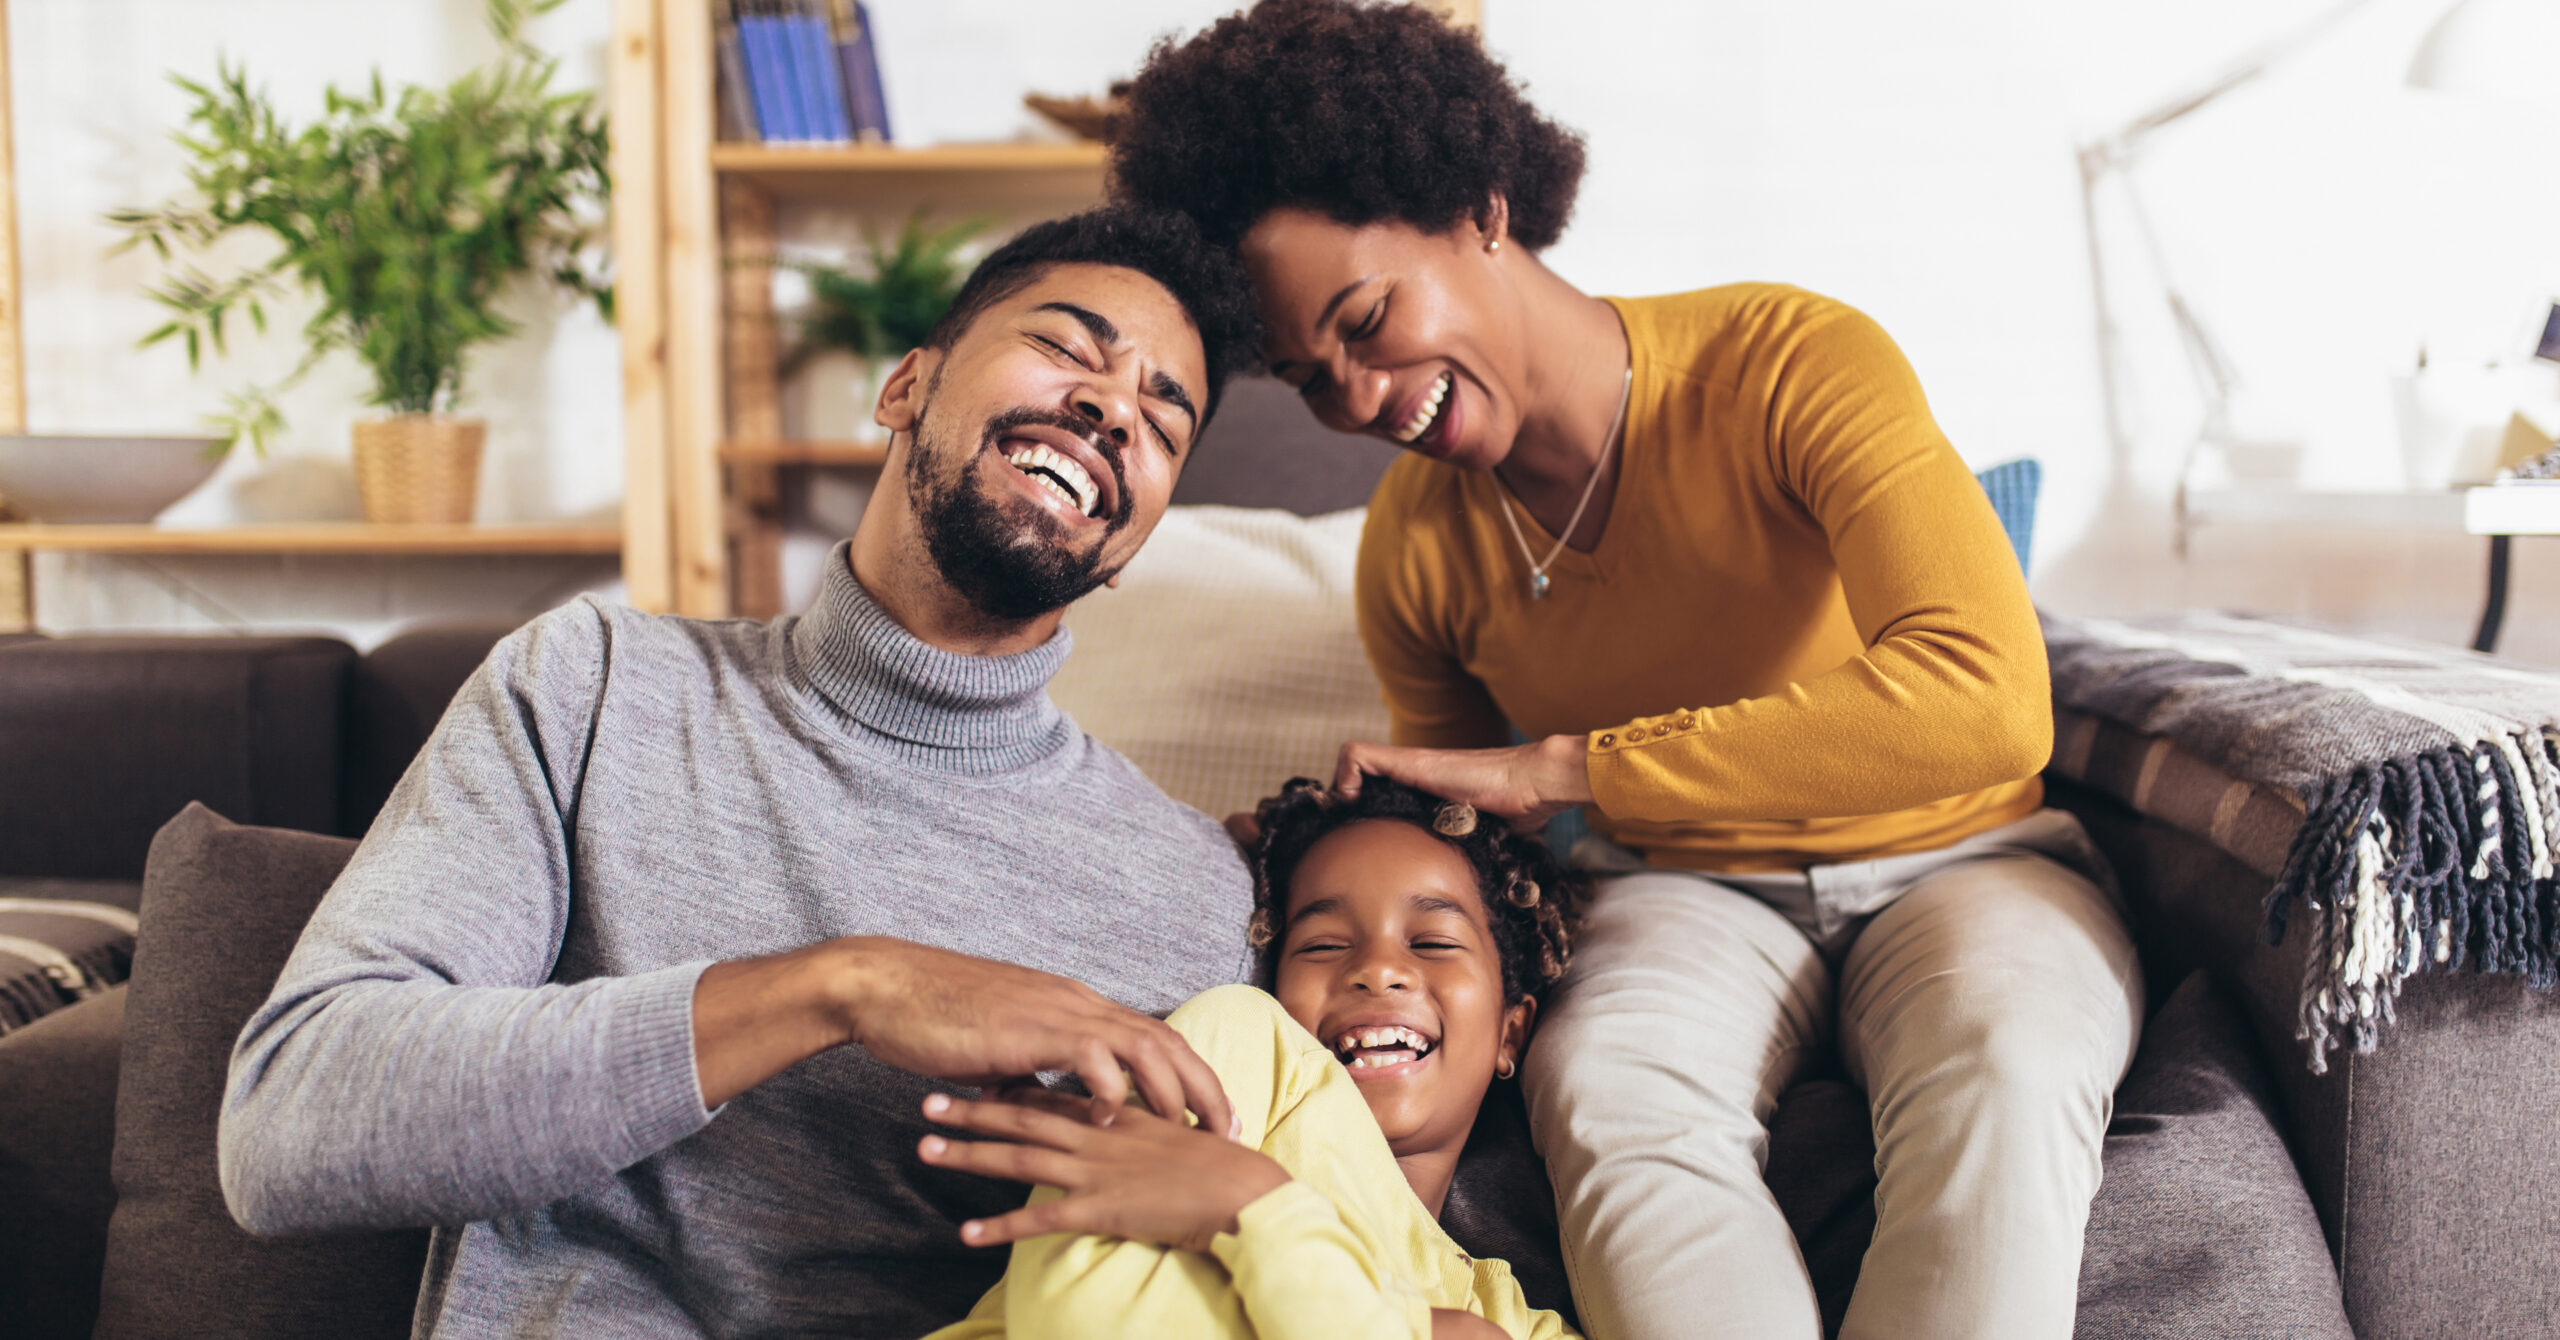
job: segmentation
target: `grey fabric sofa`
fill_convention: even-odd
[[[417,1233],[280,1244],[251,1241],[223,1216],[211,1162],[211,1131],[228,1039],[258,999],[352,841],[281,826],[237,826],[198,806],[163,828],[146,864],[111,845],[130,840],[130,826],[97,826],[80,870],[109,875],[141,865],[142,935],[132,982],[0,1039],[0,1295],[29,1302],[6,1313],[6,1335],[202,1335],[207,1317],[239,1336],[399,1334],[424,1245]],[[2094,1336],[2347,1335],[2337,1271],[2293,1157],[2307,1128],[2285,1102],[2256,1029],[2225,984],[2183,971],[2213,956],[2166,946],[2152,960],[2157,1015],[2123,1091],[2087,1243],[2080,1334]],[[0,651],[0,721],[127,720],[150,732],[154,700],[132,688],[199,672],[220,681],[233,700],[272,708],[255,730],[306,732],[302,755],[322,776],[266,777],[327,817],[306,828],[359,830],[462,677],[502,630],[493,626],[422,634],[363,657],[233,643],[226,658],[157,640],[79,639],[50,645],[42,672],[21,680]],[[1772,1124],[1771,1174],[1833,1318],[1846,1301],[1872,1221],[1872,1154],[1863,1099],[1836,1075],[1791,1091]],[[1548,1195],[1515,1103],[1490,1109],[1447,1217],[1470,1249],[1511,1259],[1540,1301],[1567,1305]],[[20,780],[4,822],[76,829],[75,805],[47,806],[47,794],[80,798],[143,783],[142,772],[215,774],[219,751],[239,747],[236,733],[160,730],[158,751],[122,747],[88,754],[86,767],[139,771],[50,789]],[[2179,906],[2254,908],[2263,877],[2245,867],[2149,870],[2121,839],[2139,922],[2156,927]],[[2144,820],[2092,790],[2072,795],[2101,836],[2142,833]],[[2393,1256],[2404,1299],[2451,1298],[2422,1256]],[[224,796],[262,818],[276,813],[255,788]],[[2203,928],[2243,952],[2246,915],[2232,928]],[[2435,1334],[2422,1307],[2411,1325],[2366,1334]],[[58,660],[87,660],[90,673],[59,673]],[[52,755],[63,768],[83,765],[67,747]],[[313,676],[315,655],[340,674]]]

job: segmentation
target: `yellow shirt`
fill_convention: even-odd
[[[1168,1019],[1218,1075],[1244,1126],[1241,1138],[1280,1162],[1295,1179],[1243,1209],[1237,1233],[1218,1235],[1208,1256],[1119,1239],[1057,1234],[1015,1244],[1006,1276],[965,1319],[926,1340],[992,1340],[996,1337],[1180,1338],[1209,1340],[1428,1340],[1432,1307],[1473,1311],[1520,1340],[1571,1340],[1558,1314],[1530,1309],[1506,1263],[1466,1257],[1413,1194],[1348,1071],[1266,994],[1247,986],[1222,986],[1194,997]],[[1031,1197],[1035,1203],[1062,1194],[1044,1186]]]
[[[1786,286],[1747,284],[1645,299],[1612,299],[1631,341],[1633,365],[1619,476],[1606,528],[1592,554],[1562,551],[1543,600],[1527,596],[1528,565],[1501,513],[1511,507],[1538,557],[1555,543],[1492,476],[1406,455],[1388,471],[1372,503],[1359,556],[1360,628],[1400,743],[1467,748],[1508,743],[1508,722],[1532,737],[1585,732],[1597,830],[1667,866],[1758,872],[1934,849],[2036,811],[2052,733],[2044,645],[2017,560],[1982,490],[1934,422],[1910,365],[1877,324],[1841,303]]]

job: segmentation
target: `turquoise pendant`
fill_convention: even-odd
[[[1532,572],[1530,576],[1529,591],[1532,601],[1541,599],[1549,592],[1550,580],[1544,572]]]

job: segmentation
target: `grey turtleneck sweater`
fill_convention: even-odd
[[[1085,736],[1044,694],[1070,637],[1006,658],[965,657],[928,647],[895,624],[859,587],[839,546],[811,613],[765,625],[658,618],[588,600],[552,612],[500,644],[464,688],[308,927],[273,993],[237,1042],[221,1124],[221,1180],[235,1216],[261,1233],[437,1224],[415,1327],[419,1336],[914,1335],[960,1317],[1004,1269],[1004,1252],[962,1248],[955,1224],[1020,1204],[1023,1188],[927,1168],[913,1156],[929,1081],[842,1047],[777,1076],[713,1114],[703,1109],[692,1059],[690,996],[706,965],[858,934],[893,936],[1055,971],[1153,1014],[1248,971],[1249,878],[1217,824],[1167,798],[1126,760]]]

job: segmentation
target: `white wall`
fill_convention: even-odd
[[[2133,371],[2135,450],[2115,460],[2099,409],[2090,289],[2072,148],[2319,11],[2327,0],[2162,0],[2142,7],[1975,0],[1916,6],[1885,1],[1485,0],[1487,38],[1552,115],[1588,134],[1593,162],[1576,224],[1549,259],[1597,292],[1657,292],[1745,278],[1800,282],[1869,309],[1905,344],[1958,446],[1977,464],[2031,453],[2049,467],[2035,587],[2053,608],[2107,613],[2195,604],[2306,614],[2369,629],[2459,641],[2477,607],[2483,542],[2417,534],[2204,529],[2184,563],[2172,555],[2167,498],[2198,410],[2126,216],[2110,202],[2110,254]],[[2311,51],[2155,141],[2141,179],[2173,262],[2246,376],[2241,422],[2253,435],[2303,442],[2307,483],[2387,484],[2396,469],[2391,381],[2426,343],[2440,367],[2512,346],[2537,304],[2560,292],[2560,186],[2550,134],[2511,112],[2403,88],[2406,59],[2444,0],[2376,0]],[[159,70],[209,71],[216,48],[240,53],[292,98],[379,61],[392,77],[442,77],[485,55],[476,0],[12,0],[34,421],[39,427],[183,426],[228,380],[188,377],[174,355],[129,352],[150,319],[134,260],[102,261],[101,208],[165,193],[178,179],[160,136],[179,109]],[[1229,8],[1228,0],[1106,0],[1059,7],[1000,0],[872,0],[901,139],[1000,138],[1030,127],[1020,91],[1090,92],[1133,67],[1156,34],[1191,30]],[[576,316],[492,359],[483,402],[508,445],[492,468],[491,515],[546,516],[603,506],[618,489],[610,335]],[[256,607],[308,604],[401,617],[437,591],[464,600],[473,581],[345,572],[309,598],[305,575],[233,565],[194,576]],[[2560,543],[2520,541],[2508,650],[2560,665]],[[83,576],[89,598],[58,565],[46,575],[47,609],[83,608],[82,623],[183,616],[157,588],[132,577]],[[296,451],[336,462],[355,383],[351,375],[298,400]],[[572,0],[547,34],[591,78],[606,19],[604,0]],[[822,247],[838,220],[794,226],[794,243]],[[538,599],[546,569],[522,574],[506,598]]]

